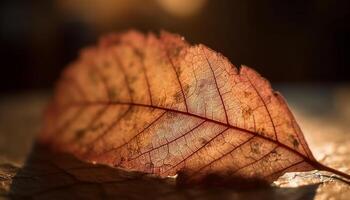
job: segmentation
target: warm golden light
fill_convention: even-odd
[[[70,16],[77,17],[86,22],[92,24],[99,26],[105,26],[109,24],[118,19],[118,17],[122,16],[136,4],[136,1],[132,0],[83,0],[85,1],[79,0],[58,0],[55,1],[57,8],[61,11],[64,16],[68,17]]]
[[[207,1],[205,0],[161,0],[157,0],[158,2],[165,11],[174,16],[179,17],[188,17],[193,15],[197,13],[203,8]]]

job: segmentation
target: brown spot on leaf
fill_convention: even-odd
[[[87,129],[79,129],[75,131],[75,140],[79,140],[85,136],[86,130]]]
[[[258,142],[254,141],[250,143],[250,147],[252,152],[255,154],[260,154],[260,145],[262,145]]]
[[[116,88],[112,86],[113,87],[108,88],[108,95],[111,101],[112,100],[117,100],[118,99],[118,95],[117,90]]]
[[[294,147],[294,148],[298,148],[299,147],[299,143],[297,139],[292,135],[289,135],[290,140]]]
[[[249,117],[251,116],[253,111],[252,110],[251,108],[245,108],[247,109],[243,109],[242,112],[242,117],[245,119],[251,118]]]
[[[243,93],[245,98],[247,98],[252,94],[250,92],[244,91]]]
[[[173,97],[174,97],[174,100],[178,103],[183,101],[183,95],[181,91],[179,91],[175,93]]]
[[[207,143],[209,147],[210,144],[208,144],[208,140],[207,140],[204,138],[200,138],[200,141],[201,145],[207,145]]]

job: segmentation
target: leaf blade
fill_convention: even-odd
[[[65,137],[59,136],[59,139],[51,139],[55,135],[44,129],[41,140],[53,142],[58,149],[68,151],[85,160],[165,176],[174,175],[180,171],[191,174],[192,181],[199,181],[208,174],[216,173],[247,178],[259,178],[271,181],[285,172],[292,170],[304,171],[314,169],[313,164],[315,160],[308,147],[300,129],[282,97],[271,89],[270,84],[255,71],[245,66],[238,69],[224,57],[203,45],[190,46],[178,36],[163,32],[159,38],[151,34],[144,36],[136,32],[130,32],[125,34],[110,36],[102,40],[97,48],[86,50],[76,64],[66,70],[63,76],[72,76],[84,87],[80,93],[91,95],[80,101],[69,99],[66,90],[57,91],[55,109],[65,107],[78,106],[89,109],[94,106],[127,107],[128,112],[115,120],[107,112],[106,123],[108,128],[100,132],[92,130],[89,134],[83,134],[81,141],[76,144],[67,142],[79,128],[72,126],[63,131]],[[77,117],[80,123],[72,123],[79,127],[83,124],[98,124],[99,119],[92,119],[98,112],[89,111],[82,117]],[[61,121],[60,115],[47,114],[48,121]],[[97,78],[89,74],[88,67],[97,71]],[[204,127],[198,128],[198,123],[204,123]],[[90,139],[95,133],[97,140]],[[90,140],[88,146],[83,140]]]

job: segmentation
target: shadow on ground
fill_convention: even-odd
[[[159,179],[140,173],[125,171],[100,165],[95,165],[82,162],[69,155],[51,152],[44,147],[39,145],[35,145],[23,168],[19,169],[13,178],[8,197],[15,199],[121,199],[258,199],[282,199],[286,200],[293,199],[313,199],[315,195],[318,185],[312,185],[295,188],[281,188],[269,186],[269,187],[240,190],[226,187],[224,188],[217,187],[213,188],[180,188],[176,186],[174,179]]]

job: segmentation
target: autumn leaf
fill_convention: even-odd
[[[54,98],[46,112],[44,127],[39,137],[40,143],[47,144],[56,150],[70,153],[82,160],[94,163],[104,164],[120,168],[155,174],[162,177],[181,175],[179,179],[186,184],[205,182],[208,178],[212,182],[225,182],[235,180],[260,180],[271,182],[285,173],[294,171],[327,170],[349,179],[349,175],[319,164],[312,154],[296,121],[282,96],[271,88],[269,82],[252,69],[245,66],[238,68],[229,62],[227,58],[203,45],[190,45],[178,35],[162,32],[159,38],[152,34],[144,35],[134,31],[121,34],[113,34],[102,38],[97,46],[84,49],[80,57],[65,70],[57,86]]]

